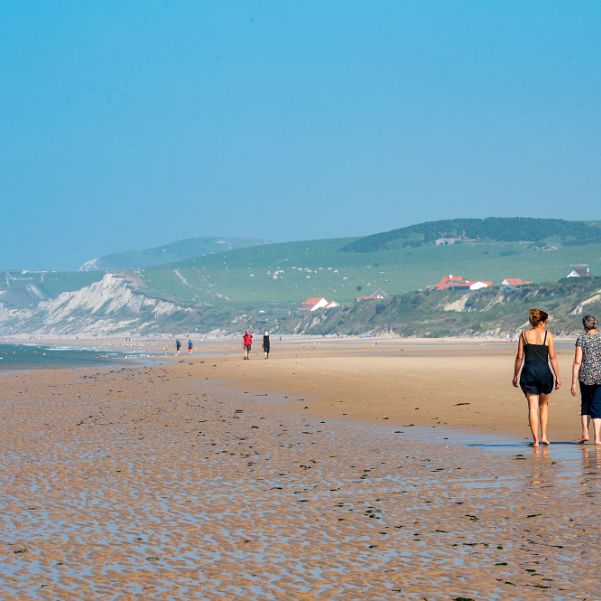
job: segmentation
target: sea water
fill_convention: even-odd
[[[27,344],[0,344],[0,371],[44,368],[77,367],[114,364],[128,358],[136,358],[124,353],[105,349],[93,348],[61,347]]]

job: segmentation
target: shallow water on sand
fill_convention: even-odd
[[[90,347],[83,348],[77,347],[56,347],[32,344],[0,344],[0,372],[30,369],[82,367],[98,365],[103,366],[119,363],[127,359],[134,359],[139,360],[150,357],[146,352],[126,352]]]
[[[601,454],[596,448],[557,444],[536,451],[520,443],[451,430],[377,427],[308,418],[262,400],[174,382],[166,369],[117,370],[77,376],[62,387],[61,398],[39,402],[41,392],[28,379],[29,395],[3,394],[0,400],[1,495],[0,598],[37,599],[429,599],[552,599],[595,598],[598,536]],[[119,397],[129,381],[135,385]]]

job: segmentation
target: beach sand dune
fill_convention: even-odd
[[[281,358],[245,362],[237,356],[202,356],[153,367],[42,371],[8,375],[0,381],[0,437],[2,496],[0,598],[29,599],[522,599],[596,598],[599,536],[597,522],[601,453],[589,445],[568,456],[554,448],[535,451],[517,443],[498,450],[434,442],[406,421],[411,411],[422,416],[411,420],[432,429],[432,419],[487,431],[487,418],[458,418],[454,413],[482,402],[462,385],[434,388],[420,374],[420,357],[403,358],[422,397],[406,384],[404,404],[395,404],[398,361],[388,350],[296,347],[283,350]],[[458,348],[455,362],[469,363],[477,378],[482,364],[505,368],[505,387],[512,367],[488,350],[473,356]],[[508,390],[507,403],[516,402],[517,391]],[[369,366],[368,376],[358,371],[360,364]]]

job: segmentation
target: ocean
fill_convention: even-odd
[[[143,356],[103,349],[93,348],[61,347],[55,347],[39,345],[19,344],[0,344],[0,371],[46,368],[79,367],[116,364],[126,359],[138,359]]]

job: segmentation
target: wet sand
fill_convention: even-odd
[[[511,369],[504,360],[510,350],[489,345],[473,354],[471,345],[447,348],[443,357],[422,346],[397,352],[392,345],[349,344],[297,342],[265,361],[256,357],[245,363],[237,354],[184,357],[156,367],[40,371],[3,376],[0,380],[1,519],[0,552],[0,599],[430,599],[598,599],[598,502],[600,490],[601,452],[592,446],[560,445],[534,450],[521,443],[524,423],[507,432],[484,411],[463,418],[461,411],[487,407],[468,384],[430,386],[420,367],[424,360],[435,360],[436,374],[453,375],[469,369],[481,379],[483,366],[504,366],[503,383],[510,381]],[[411,369],[416,388],[400,379],[405,398],[395,389],[397,372]],[[519,393],[510,389],[506,402],[518,416]],[[464,436],[450,426],[468,426],[471,434]],[[555,432],[563,432],[557,409]],[[497,438],[487,432],[493,422]],[[454,370],[443,372],[450,359]],[[510,421],[499,408],[495,415]]]
[[[259,392],[267,391],[305,398],[313,415],[358,420],[374,424],[390,423],[469,428],[483,432],[515,435],[530,441],[526,401],[521,391],[512,386],[515,345],[498,341],[365,340],[348,341],[312,340],[276,345],[270,359],[265,362],[259,347],[252,351],[250,362],[242,361],[240,354],[217,359],[210,371],[211,377]],[[573,341],[559,343],[558,355],[563,382],[561,390],[552,392],[550,403],[550,438],[558,441],[570,441],[579,439],[579,422],[580,400],[570,395]]]

